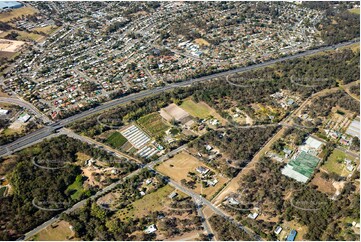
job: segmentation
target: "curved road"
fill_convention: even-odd
[[[184,87],[195,83],[225,76],[235,73],[248,71],[262,67],[272,65],[279,62],[293,59],[315,54],[321,52],[353,44],[359,42],[358,39],[331,46],[322,47],[317,49],[307,51],[291,56],[284,57],[262,63],[226,71],[202,77],[168,85],[161,87],[132,94],[107,102],[95,108],[88,110],[67,118],[29,134],[9,144],[0,147],[0,156],[8,155],[25,147],[43,140],[56,130],[61,128],[71,123],[82,119],[88,116],[111,108],[118,105],[141,99],[148,96],[154,95],[179,87]]]

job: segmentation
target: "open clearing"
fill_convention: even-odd
[[[185,99],[180,106],[183,109],[192,115],[192,116],[197,117],[204,119],[210,116],[211,116],[212,111],[208,106],[203,103],[197,103],[190,99]]]
[[[328,158],[324,165],[321,168],[329,172],[333,172],[339,175],[344,176],[346,176],[351,173],[346,170],[344,159],[348,159],[354,162],[354,158],[351,156],[346,154],[342,151],[337,149],[336,148]]]
[[[15,18],[28,15],[33,15],[38,12],[37,10],[31,7],[26,6],[21,8],[10,10],[12,11],[0,13],[0,21],[3,22],[8,22]]]
[[[73,238],[74,236],[74,232],[69,228],[70,224],[67,222],[63,220],[59,221],[61,222],[56,222],[42,230],[34,236],[29,240],[46,241],[57,241],[74,240],[78,240]]]
[[[171,127],[167,125],[160,114],[156,112],[149,114],[138,119],[137,122],[140,125],[142,129],[147,131],[150,135],[154,137],[162,136],[166,133],[164,132],[170,128]]]
[[[20,41],[10,40],[4,39],[0,39],[0,51],[11,52],[15,52],[26,42]]]
[[[132,208],[125,208],[118,211],[117,216],[120,216],[124,221],[128,218],[136,218],[134,217],[140,218],[145,216],[153,212],[158,211],[163,211],[166,203],[168,199],[169,201],[168,195],[172,193],[175,189],[169,185],[166,185],[156,191],[146,195],[140,199],[132,203]]]
[[[360,15],[360,8],[354,8],[352,9],[348,10],[352,13]]]
[[[80,175],[78,175],[75,180],[74,183],[68,186],[67,191],[69,191],[73,200],[77,200],[81,198],[81,197],[85,191],[83,187],[83,177]]]
[[[218,190],[222,188],[224,184],[229,180],[222,176],[217,172],[209,167],[208,167],[203,163],[192,156],[184,152],[183,152],[176,155],[172,158],[166,161],[159,165],[156,169],[157,170],[167,176],[179,183],[181,183],[182,178],[188,181],[192,180],[188,176],[188,172],[192,172],[197,173],[196,168],[200,166],[206,167],[213,171],[216,175],[215,178],[219,181],[215,186],[211,186],[204,188],[202,188],[201,184],[197,183],[194,191],[198,193],[198,194],[202,194],[206,195],[206,198],[211,198],[213,194],[215,194]]]
[[[119,148],[123,146],[127,141],[127,140],[122,134],[118,132],[114,132],[108,137],[105,143],[110,145],[114,148]]]
[[[336,191],[337,190],[333,187],[333,183],[330,179],[329,181],[324,179],[321,177],[321,173],[320,172],[316,174],[310,183],[317,186],[317,190],[319,191],[330,195],[335,193]]]
[[[203,46],[208,46],[211,44],[205,40],[201,38],[199,38],[194,40],[196,44],[201,45],[199,46],[205,45]]]

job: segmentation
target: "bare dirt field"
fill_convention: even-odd
[[[175,104],[173,103],[162,109],[161,108],[160,114],[162,117],[168,121],[172,121],[171,120],[173,117],[175,120],[180,121],[190,116],[187,112]]]
[[[312,178],[311,184],[312,184],[317,186],[317,190],[324,193],[329,194],[334,194],[336,191],[332,184],[332,181],[328,181],[324,179],[321,177],[321,173],[317,173],[313,179]]]
[[[19,41],[3,39],[0,39],[0,51],[9,52],[15,52],[26,42],[22,41]]]

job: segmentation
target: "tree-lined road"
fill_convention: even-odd
[[[195,83],[222,77],[236,73],[248,71],[263,67],[269,66],[279,62],[315,54],[321,52],[353,44],[360,40],[354,40],[339,44],[306,51],[295,55],[284,57],[266,62],[245,67],[243,67],[214,74],[177,83],[170,84],[165,86],[143,91],[125,96],[105,103],[95,108],[85,111],[52,124],[27,135],[9,144],[0,147],[0,156],[8,155],[25,147],[38,142],[49,136],[51,134],[56,130],[76,121],[78,121],[86,117],[109,109],[118,105],[127,103],[133,101],[142,99],[145,97],[162,93],[178,87],[184,87]]]

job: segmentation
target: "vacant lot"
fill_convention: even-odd
[[[195,43],[201,46],[203,45],[208,46],[211,44],[205,40],[201,38],[196,39],[193,41],[197,42]]]
[[[347,159],[354,161],[354,158],[351,156],[346,154],[342,151],[337,149],[335,149],[323,166],[321,168],[329,172],[333,172],[337,174],[342,176],[346,176],[349,174],[350,174],[346,169],[345,163],[344,160]]]
[[[159,113],[155,112],[150,114],[149,114],[138,119],[137,122],[141,127],[143,129],[147,131],[150,135],[154,137],[162,136],[166,133],[164,132],[170,128],[171,127],[167,125]]]
[[[320,172],[316,174],[310,183],[317,186],[317,190],[319,191],[330,195],[335,193],[336,191],[336,189],[334,188],[332,180],[326,180],[321,177],[321,173]]]
[[[26,42],[21,41],[9,40],[4,39],[0,39],[0,51],[9,52],[15,52]]]
[[[140,218],[145,216],[153,212],[158,211],[164,211],[165,208],[166,210],[166,203],[170,201],[168,197],[168,195],[172,193],[175,189],[169,185],[166,185],[156,191],[146,195],[140,199],[133,202],[131,208],[125,208],[120,210],[117,214],[120,217],[124,220],[128,218],[136,218],[134,217]]]
[[[348,10],[352,13],[360,15],[360,8],[354,8],[352,9]]]
[[[223,177],[200,161],[194,157],[188,154],[183,152],[176,155],[172,158],[164,162],[156,168],[160,172],[174,180],[179,183],[180,183],[182,179],[186,179],[188,181],[192,180],[187,176],[189,172],[197,173],[196,168],[200,166],[206,167],[216,173],[216,178],[219,182],[214,186],[210,186],[206,188],[202,188],[198,182],[194,191],[200,194],[205,194],[207,198],[211,198],[213,194],[214,194],[229,180]]]
[[[203,103],[197,103],[190,99],[185,99],[180,106],[183,109],[192,115],[192,116],[197,117],[204,119],[210,116],[212,112],[212,111],[208,106]]]
[[[74,236],[74,232],[69,228],[70,224],[67,222],[62,220],[62,221],[54,223],[55,224],[50,225],[44,229],[42,230],[32,238],[33,240],[42,241],[57,241],[74,240],[78,240],[73,238]]]
[[[114,132],[108,137],[105,143],[108,144],[114,148],[119,148],[124,145],[127,141],[127,140],[122,134],[118,132]]]

